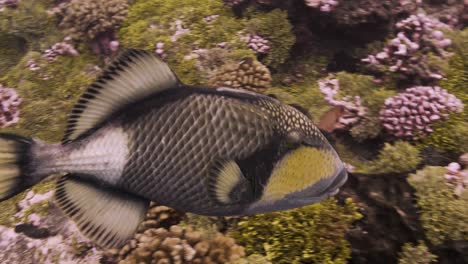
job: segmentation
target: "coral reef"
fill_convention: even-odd
[[[270,48],[269,43],[269,41],[265,39],[258,35],[248,35],[242,38],[245,42],[246,42],[248,47],[252,49],[255,53],[260,54],[267,54]]]
[[[431,125],[440,120],[447,119],[450,113],[455,113],[463,111],[464,106],[460,100],[453,95],[448,93],[446,90],[439,87],[416,86],[408,89],[401,93],[384,101],[385,105],[380,113],[380,119],[384,127],[389,134],[396,137],[411,140],[416,140],[432,132]]]
[[[447,240],[464,240],[468,239],[468,195],[464,194],[458,197],[454,195],[454,187],[446,183],[444,176],[447,172],[447,169],[443,167],[434,167],[428,166],[423,169],[418,171],[410,176],[407,181],[416,189],[417,205],[421,208],[420,217],[422,224],[425,229],[427,237],[433,244],[439,244]]]
[[[454,186],[454,191],[455,195],[460,196],[462,195],[468,185],[468,168],[466,160],[468,154],[465,154],[460,157],[460,163],[464,163],[463,164],[465,168],[463,170],[461,165],[457,162],[453,162],[446,166],[447,172],[444,176],[445,178],[449,183],[450,184]]]
[[[0,84],[0,127],[6,127],[16,123],[19,121],[19,105],[21,104],[22,100],[18,95],[14,89],[10,88],[4,87]]]
[[[62,42],[55,43],[51,48],[44,51],[43,56],[50,62],[52,62],[56,60],[58,56],[63,55],[77,56],[80,54],[79,53],[72,44],[71,42],[71,38],[64,38],[66,39]],[[38,68],[34,67],[32,68],[36,69]]]
[[[149,208],[144,221],[140,225],[138,229],[139,232],[143,232],[145,230],[152,228],[159,228],[161,227],[165,228],[169,228],[170,226],[178,224],[183,218],[185,215],[168,207],[164,206],[157,205],[156,203],[152,202]]]
[[[365,116],[367,112],[367,108],[362,105],[360,96],[355,96],[352,102],[350,96],[346,96],[341,100],[336,100],[334,97],[338,92],[340,88],[339,81],[338,79],[326,79],[319,81],[319,88],[321,92],[325,95],[325,100],[331,105],[339,107],[343,109],[343,112],[335,125],[334,129],[348,129],[361,120]]]
[[[335,199],[330,199],[321,203],[293,210],[247,217],[239,222],[232,232],[238,243],[244,246],[247,254],[260,254],[265,256],[274,263],[345,263],[350,256],[349,243],[343,238],[351,223],[361,217],[352,201],[347,199],[344,206],[338,205]]]
[[[118,256],[116,260],[120,263],[174,263],[224,263],[233,262],[240,259],[245,256],[244,249],[234,243],[234,239],[226,237],[220,234],[211,239],[204,239],[201,232],[194,231],[190,228],[184,228],[174,225],[167,229],[162,228],[156,229],[149,229],[142,233],[136,235],[134,240],[132,240],[119,251],[114,250],[114,254]]]
[[[375,160],[373,160],[364,165],[363,171],[367,173],[377,174],[396,173],[400,173],[409,172],[415,170],[419,164],[422,160],[420,153],[418,149],[407,142],[401,141],[397,141],[392,144],[386,143]]]
[[[266,91],[271,85],[271,77],[268,68],[263,65],[259,62],[251,58],[243,60],[240,64],[232,64],[226,65],[217,72],[214,77],[210,81],[210,83],[215,86],[221,86],[235,88],[239,88],[261,93]]]
[[[244,0],[223,0],[224,3],[228,6],[233,7],[238,5],[246,1]]]
[[[108,53],[117,49],[119,44],[115,42],[115,32],[121,23],[125,20],[128,10],[128,5],[126,0],[97,1],[85,0],[87,1],[77,0],[70,0],[72,1],[62,3],[59,7],[58,15],[62,17],[60,25],[64,30],[66,35],[78,41],[82,40],[86,40],[91,42],[94,52],[98,54],[103,53]]]
[[[423,241],[419,241],[417,246],[411,243],[407,243],[402,247],[402,251],[399,253],[399,257],[398,264],[429,264],[437,261],[437,256],[431,253]]]
[[[330,12],[334,10],[339,3],[339,1],[333,0],[305,0],[306,5],[313,8],[316,8],[323,12]]]
[[[362,60],[370,65],[373,69],[384,72],[396,73],[398,78],[417,84],[434,80],[439,80],[443,78],[440,65],[444,65],[444,61],[451,54],[446,50],[452,43],[451,39],[447,38],[441,29],[449,29],[448,25],[421,13],[417,15],[413,15],[395,24],[398,31],[396,37],[389,41],[388,45],[380,52],[374,55],[370,55]]]

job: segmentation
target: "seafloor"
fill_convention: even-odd
[[[281,101],[299,106],[306,111],[326,134],[348,166],[350,178],[337,196],[317,204],[289,211],[238,218],[213,218],[181,213],[154,203],[137,235],[123,248],[104,251],[79,234],[74,226],[49,200],[54,190],[54,178],[49,179],[22,194],[0,204],[0,263],[419,263],[468,263],[468,79],[468,0],[191,0],[0,0],[0,132],[13,132],[51,142],[60,142],[65,125],[67,113],[85,89],[120,52],[127,48],[143,49],[157,54],[167,62],[184,83],[194,85],[228,86],[276,96]]]

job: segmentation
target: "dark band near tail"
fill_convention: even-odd
[[[12,134],[4,133],[0,133],[0,201],[5,200],[21,192],[35,183],[30,175],[31,153],[31,147],[34,141],[32,139]]]

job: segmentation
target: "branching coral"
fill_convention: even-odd
[[[410,175],[408,182],[416,189],[417,205],[421,208],[420,219],[425,230],[428,238],[433,244],[439,244],[447,240],[464,240],[468,239],[468,196],[465,191],[460,197],[454,196],[453,186],[447,184],[444,175],[448,170],[443,167],[430,167],[428,166],[414,174]]]
[[[56,60],[59,55],[66,55],[75,56],[79,55],[79,53],[72,44],[70,38],[64,38],[66,39],[62,42],[55,43],[51,48],[44,51],[43,56],[50,62],[52,62]]]
[[[407,243],[402,247],[402,251],[399,253],[399,257],[398,264],[429,264],[437,261],[437,256],[431,253],[423,241],[419,241],[419,244],[416,246],[411,243]]]
[[[369,173],[375,174],[386,173],[399,173],[408,172],[414,170],[422,160],[419,150],[415,147],[408,143],[403,141],[398,141],[393,144],[386,143],[376,159],[370,162],[364,166],[364,172]]]
[[[233,230],[233,235],[240,244],[245,246],[247,254],[257,254],[266,255],[268,259],[275,263],[345,263],[350,256],[350,251],[348,243],[344,237],[352,222],[361,217],[352,201],[348,198],[344,206],[339,206],[334,198],[320,203],[297,209],[267,214],[263,214],[247,217],[239,222],[238,226]]]
[[[435,80],[439,80],[443,78],[440,67],[450,54],[447,49],[452,43],[451,39],[445,37],[444,33],[438,29],[450,29],[447,25],[435,19],[429,17],[423,14],[412,15],[412,16],[397,23],[396,27],[398,31],[396,38],[392,39],[382,51],[374,55],[370,55],[362,60],[370,65],[371,68],[383,72],[391,72],[396,73],[399,78],[408,79],[416,83],[426,82]]]
[[[338,120],[335,126],[335,129],[348,129],[357,123],[365,116],[367,112],[367,108],[362,105],[360,96],[355,96],[353,101],[349,96],[345,96],[342,100],[338,100],[334,98],[338,92],[340,88],[339,81],[338,79],[325,79],[320,81],[319,82],[319,88],[321,92],[325,95],[325,99],[329,104],[334,106],[341,107],[344,112]]]
[[[222,86],[234,88],[238,88],[255,91],[256,92],[265,92],[267,88],[271,87],[271,78],[269,70],[263,65],[259,62],[250,58],[243,61],[239,64],[233,64],[225,65],[212,79],[210,83],[215,86]]]
[[[61,4],[59,14],[63,17],[60,26],[65,29],[65,33],[76,40],[86,40],[91,41],[92,46],[95,53],[107,53],[111,51],[115,51],[118,46],[115,40],[115,31],[127,16],[128,8],[128,4],[126,0],[97,1],[87,0],[73,0]]]
[[[0,83],[0,127],[6,127],[16,123],[19,121],[19,106],[22,100],[17,94],[15,90],[10,88],[3,87]]]
[[[129,263],[153,263],[157,264],[170,263],[194,263],[221,264],[235,261],[245,256],[243,247],[236,245],[234,239],[218,234],[212,239],[204,239],[201,233],[188,228],[185,228],[175,225],[167,229],[162,228],[156,229],[147,229],[144,233],[136,235],[134,240],[122,248],[118,254],[117,261],[122,264]]]
[[[445,89],[438,87],[417,86],[407,89],[402,93],[387,99],[383,108],[380,113],[380,119],[385,129],[393,136],[400,138],[411,140],[416,140],[432,132],[431,125],[440,120],[447,119],[450,113],[462,112],[464,106],[460,100],[453,95],[448,93]]]

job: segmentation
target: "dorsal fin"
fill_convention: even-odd
[[[77,138],[84,133],[92,128],[123,107],[156,93],[179,86],[180,82],[167,64],[160,60],[157,56],[145,51],[130,49],[120,55],[87,90],[81,97],[70,114],[63,142],[66,143]]]

